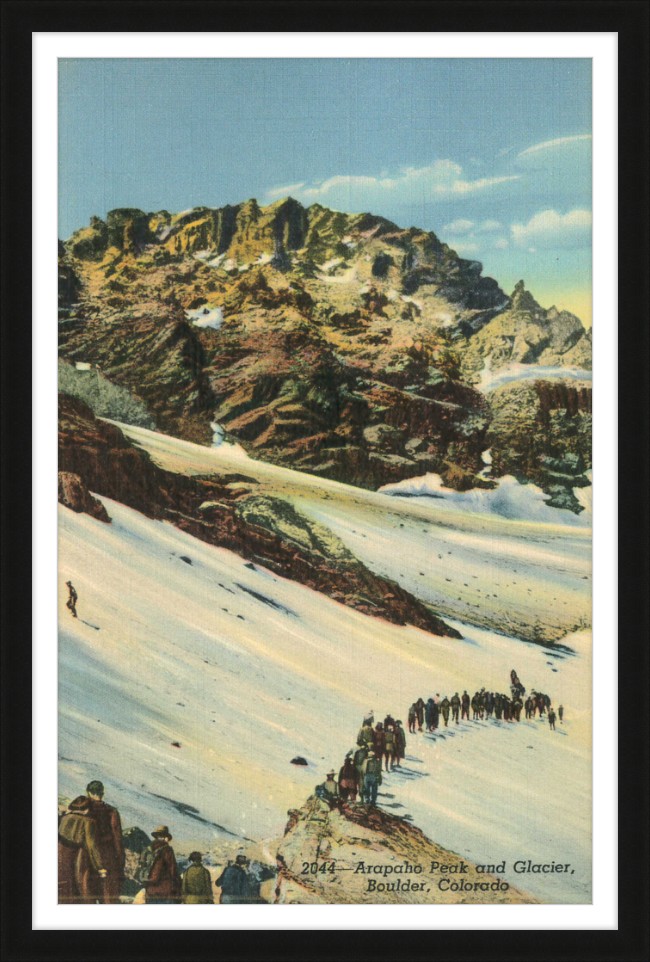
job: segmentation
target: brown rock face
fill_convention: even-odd
[[[274,902],[285,904],[362,904],[501,903],[536,903],[537,899],[489,874],[477,870],[477,866],[431,841],[416,826],[379,808],[343,802],[332,808],[314,795],[299,809],[291,809],[283,838],[277,848],[277,879]],[[441,875],[430,874],[433,862],[450,867],[451,879],[463,880],[462,892],[436,886]],[[304,871],[304,864],[316,866],[320,871]]]
[[[77,513],[86,513],[92,517],[105,523],[110,523],[111,519],[102,503],[96,498],[92,496],[79,476],[68,471],[60,471],[58,477],[58,501],[65,506]]]
[[[204,542],[226,548],[281,575],[326,594],[334,600],[369,615],[382,618],[399,625],[410,624],[437,635],[460,637],[459,633],[408,592],[395,583],[374,574],[354,556],[332,532],[300,515],[289,503],[277,497],[262,497],[250,491],[257,482],[244,476],[188,477],[162,470],[126,439],[119,429],[96,418],[81,400],[62,393],[59,397],[59,464],[63,472],[79,477],[88,488],[156,519],[166,520]],[[273,607],[274,601],[262,598]]]

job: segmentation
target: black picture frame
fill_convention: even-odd
[[[7,960],[290,959],[493,959],[632,960],[649,958],[648,911],[648,488],[649,331],[648,264],[648,90],[649,4],[640,0],[610,2],[498,0],[387,2],[248,0],[214,2],[151,0],[60,2],[56,0],[5,0],[2,6],[2,308],[2,578],[4,603],[2,607],[2,958]],[[619,45],[619,486],[619,721],[619,909],[617,930],[507,931],[218,931],[121,931],[31,930],[32,868],[39,869],[30,852],[31,822],[30,630],[31,560],[31,331],[29,322],[31,278],[31,32],[160,31],[363,31],[618,32]],[[595,711],[611,711],[611,706],[595,706]]]

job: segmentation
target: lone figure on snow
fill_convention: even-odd
[[[69,597],[66,603],[66,607],[70,610],[73,617],[76,618],[78,617],[76,610],[76,603],[78,599],[77,593],[71,581],[67,581],[66,584],[68,588],[69,592]]]

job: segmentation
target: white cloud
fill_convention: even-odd
[[[452,222],[443,228],[444,231],[457,234],[464,234],[469,232],[475,225],[473,221],[464,219],[457,219]]]
[[[587,210],[575,209],[563,215],[550,208],[534,215],[527,224],[512,224],[511,229],[513,241],[516,246],[530,249],[530,245],[545,249],[556,249],[585,247],[590,246],[592,218],[591,212]]]
[[[393,175],[380,177],[342,174],[333,176],[320,183],[296,184],[281,188],[277,187],[267,192],[267,197],[278,197],[288,193],[306,202],[341,203],[349,209],[361,209],[373,203],[389,199],[395,201],[412,202],[415,197],[418,201],[433,201],[449,198],[471,196],[501,184],[519,179],[519,174],[479,178],[474,180],[464,179],[461,165],[449,160],[437,160],[432,164],[421,168],[407,167]]]
[[[508,240],[504,237],[499,237],[495,242],[493,247],[497,250],[504,250],[508,248],[509,244]]]
[[[502,224],[495,220],[486,220],[480,224],[478,228],[479,232],[483,232],[487,233],[496,231],[502,229]]]
[[[305,182],[301,182],[299,183],[276,187],[270,189],[266,191],[267,198],[293,196],[293,194],[297,193],[305,186]]]
[[[591,141],[593,135],[587,134],[585,135],[580,135],[558,138],[531,146],[518,154],[517,159],[522,158],[545,151],[575,144],[579,142],[587,141]]]

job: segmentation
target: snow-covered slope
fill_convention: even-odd
[[[576,488],[576,493],[585,509],[578,515],[568,510],[548,506],[549,496],[540,488],[532,483],[522,484],[515,477],[507,475],[499,479],[495,489],[483,489],[477,488],[466,491],[458,491],[445,487],[439,475],[430,473],[425,476],[407,479],[397,483],[384,486],[379,490],[391,496],[418,498],[425,505],[427,499],[436,499],[437,507],[459,509],[481,514],[493,514],[507,519],[592,528],[591,499],[591,488],[589,488],[589,504],[579,497],[584,489]]]
[[[443,505],[437,499],[389,498],[383,493],[365,490],[252,459],[243,461],[235,446],[226,444],[210,448],[130,425],[119,425],[125,435],[144,448],[161,467],[179,473],[205,475],[242,472],[259,482],[258,492],[289,499],[301,513],[331,528],[369,569],[400,584],[421,600],[432,605],[444,617],[528,639],[560,640],[570,630],[591,625],[591,529],[555,523],[505,518],[493,513],[470,510],[468,505]]]
[[[362,714],[371,707],[379,718],[388,710],[403,718],[415,697],[481,687],[505,690],[513,666],[526,686],[547,691],[566,708],[567,724],[553,734],[546,724],[466,724],[443,738],[409,737],[405,772],[387,776],[379,801],[408,816],[432,839],[478,863],[531,858],[573,863],[576,875],[505,875],[520,887],[553,902],[589,900],[590,844],[590,636],[585,632],[566,640],[577,654],[564,658],[535,645],[461,625],[464,641],[452,641],[366,617],[306,588],[249,565],[230,552],[203,543],[165,523],[153,521],[108,499],[102,499],[113,521],[109,526],[61,507],[59,536],[60,606],[59,707],[60,793],[69,797],[83,790],[89,778],[101,778],[107,786],[107,800],[119,806],[125,824],[136,824],[148,832],[159,823],[168,824],[178,842],[209,844],[216,837],[278,838],[289,808],[301,805],[332,764],[336,769],[354,743]],[[79,620],[74,621],[65,607],[67,579],[77,588]],[[310,762],[305,769],[289,764],[296,754]],[[399,549],[399,531],[390,533],[395,554]]]

